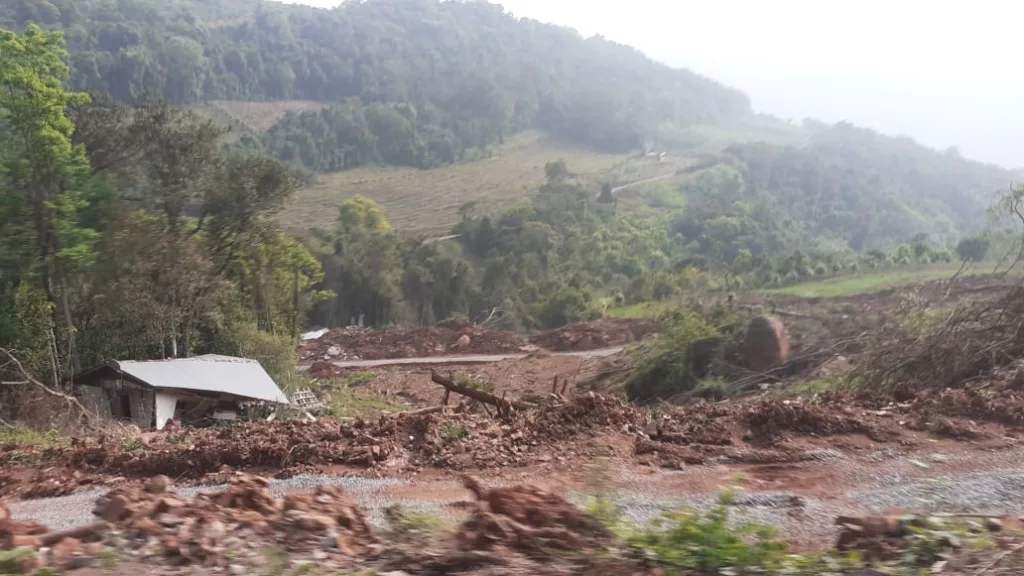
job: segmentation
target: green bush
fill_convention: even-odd
[[[662,567],[670,574],[690,574],[694,571],[709,574],[720,574],[722,569],[751,569],[762,573],[779,570],[786,562],[787,545],[778,538],[778,534],[772,527],[754,524],[744,524],[737,527],[729,527],[729,512],[727,506],[721,505],[705,513],[676,513],[666,515],[629,539],[631,544],[645,551],[646,556]]]
[[[657,339],[641,345],[637,350],[638,358],[635,368],[626,384],[626,392],[629,398],[635,401],[646,401],[691,392],[700,380],[712,376],[714,361],[726,347],[727,342],[743,325],[743,317],[725,308],[719,308],[703,313],[686,307],[673,310],[661,315],[658,322],[666,328]],[[710,383],[707,393],[713,396],[724,393],[724,386],[718,386],[716,391]]]
[[[242,321],[229,325],[225,331],[219,335],[214,347],[219,353],[258,360],[263,367],[281,388],[287,391],[297,389],[299,383],[297,370],[298,356],[295,339],[288,335],[280,334],[273,334],[260,330],[255,323]]]
[[[690,390],[696,382],[692,359],[700,353],[696,348],[702,347],[701,343],[709,343],[720,334],[707,320],[697,313],[688,309],[680,309],[670,313],[672,317],[665,331],[656,339],[641,346],[638,351],[639,356],[636,366],[626,386],[627,395],[634,400],[647,400],[667,397]]]

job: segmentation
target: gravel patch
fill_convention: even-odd
[[[731,523],[738,524],[750,522],[775,526],[794,542],[819,542],[833,538],[836,529],[832,522],[838,514],[881,513],[890,509],[918,509],[952,513],[1004,514],[1024,514],[1024,467],[978,472],[948,474],[922,479],[919,467],[878,475],[877,471],[854,491],[816,498],[801,494],[798,505],[794,505],[793,494],[785,492],[738,492],[731,507]],[[389,506],[398,505],[412,511],[456,519],[463,511],[447,505],[460,501],[464,497],[418,499],[415,495],[396,497],[391,489],[417,485],[405,480],[313,475],[270,481],[270,491],[277,496],[290,491],[308,491],[319,485],[339,486],[352,496],[366,512],[371,522],[378,526],[386,526],[385,511]],[[657,478],[624,474],[625,487],[613,490],[607,497],[621,508],[626,519],[644,524],[671,511],[707,511],[718,505],[718,493],[679,494],[657,485]],[[107,491],[99,489],[64,497],[11,503],[9,507],[15,519],[39,521],[56,530],[72,528],[93,522],[93,502]],[[225,485],[175,489],[179,495],[192,496],[201,491],[226,489]],[[720,470],[692,467],[671,476],[721,474]],[[586,506],[589,497],[581,493],[571,493],[568,498],[578,505]],[[868,474],[853,467],[850,475],[856,477]]]
[[[31,500],[7,504],[14,520],[26,520],[39,522],[47,526],[52,530],[64,530],[78,527],[94,522],[95,518],[92,514],[95,500],[108,492],[107,488],[80,492],[69,496],[53,498]]]
[[[910,508],[932,510],[937,512],[989,514],[1024,513],[1024,468],[1011,469],[938,476],[933,479],[911,481],[898,474],[883,478],[868,487],[848,494],[852,500],[875,513],[880,513],[891,508]]]

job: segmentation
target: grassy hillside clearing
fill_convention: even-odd
[[[779,288],[758,291],[762,294],[803,298],[842,298],[877,292],[890,288],[910,285],[926,281],[947,279],[953,276],[959,267],[958,263],[927,266],[841,276]],[[677,304],[674,300],[662,302],[646,302],[609,310],[607,315],[612,317],[627,318],[653,318],[663,311]],[[985,263],[961,275],[964,276],[991,273],[991,263]]]
[[[267,131],[289,112],[301,112],[318,110],[327,107],[330,103],[304,100],[289,100],[268,102],[233,100],[218,100],[209,103],[208,107],[223,112],[250,131],[258,133]]]
[[[853,296],[879,291],[898,286],[903,286],[920,282],[950,278],[959,269],[959,264],[944,264],[938,265],[836,277],[814,282],[761,291],[766,294],[792,296],[804,298],[837,298]],[[986,265],[977,271],[991,272],[990,267]]]
[[[470,201],[478,202],[478,211],[495,212],[528,197],[545,181],[544,165],[549,161],[564,159],[571,171],[595,183],[606,181],[617,184],[674,171],[677,165],[669,160],[657,162],[631,156],[600,153],[561,144],[539,133],[531,132],[512,137],[490,158],[429,170],[381,167],[365,168],[320,175],[316,184],[299,192],[296,198],[282,213],[281,220],[287,230],[297,234],[304,234],[314,227],[329,228],[336,218],[336,207],[343,199],[362,194],[384,207],[391,225],[404,234],[432,236],[446,233],[459,220],[459,207]]]

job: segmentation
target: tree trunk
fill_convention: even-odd
[[[81,370],[80,359],[78,355],[77,346],[76,332],[71,315],[70,305],[68,298],[68,285],[65,274],[58,263],[57,268],[61,284],[61,305],[65,327],[67,331],[67,350],[71,371],[71,375],[78,374]]]

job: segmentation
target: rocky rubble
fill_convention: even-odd
[[[645,320],[618,318],[607,318],[594,321],[569,324],[563,327],[537,334],[530,339],[531,344],[552,351],[584,351],[625,345],[637,342],[658,331],[657,325],[653,322]]]
[[[316,339],[301,341],[299,349],[301,361],[308,363],[320,360],[328,361],[389,359],[438,356],[448,354],[494,354],[528,352],[536,349],[516,333],[490,330],[463,321],[449,320],[432,326],[383,330],[360,328],[345,328],[333,329]]]
[[[377,539],[361,509],[339,488],[319,486],[313,492],[274,498],[269,494],[267,479],[239,473],[225,491],[204,492],[191,499],[168,494],[169,480],[163,476],[154,477],[143,487],[118,487],[97,501],[93,512],[101,522],[62,534],[52,534],[42,525],[10,521],[6,508],[0,507],[0,549],[23,549],[41,552],[22,568],[27,572],[43,561],[60,569],[86,565],[107,546],[131,557],[178,565],[227,566],[231,558],[259,546],[279,547],[293,553],[311,552],[324,559],[334,557],[339,565],[347,558],[366,556],[377,544]]]
[[[241,474],[235,478],[226,491],[201,493],[190,500],[168,495],[151,483],[145,490],[127,487],[114,490],[97,502],[94,514],[122,529],[130,544],[145,556],[161,556],[175,564],[227,565],[227,552],[248,546],[247,542],[263,542],[293,551],[323,549],[332,554],[350,557],[363,555],[376,539],[362,511],[340,489],[322,486],[307,494],[292,494],[276,499],[269,494],[266,478]]]
[[[465,403],[442,409],[385,415],[373,420],[299,422],[285,421],[244,423],[225,429],[182,429],[150,436],[145,443],[127,443],[100,437],[74,439],[71,446],[48,455],[45,467],[10,468],[15,476],[3,493],[26,498],[71,494],[81,486],[100,483],[111,487],[161,474],[189,482],[224,483],[237,471],[271,470],[278,479],[318,472],[329,466],[344,465],[382,474],[418,471],[423,468],[468,471],[584,459],[594,456],[594,439],[605,434],[636,442],[638,460],[675,468],[721,458],[744,462],[798,461],[801,455],[784,453],[793,438],[863,435],[878,443],[901,441],[908,432],[921,431],[935,435],[973,440],[985,437],[985,431],[963,418],[944,414],[965,412],[965,403],[952,405],[934,395],[921,395],[918,400],[902,403],[860,398],[847,394],[825,394],[814,399],[761,397],[716,403],[704,402],[647,413],[613,398],[587,393],[567,399],[556,396],[529,399],[531,408],[498,415],[479,406],[470,410]],[[772,454],[753,454],[751,450],[769,450]]]
[[[62,570],[88,566],[99,556],[109,554],[153,564],[228,568],[233,573],[245,573],[249,567],[237,563],[256,559],[255,548],[284,550],[293,558],[313,558],[321,564],[338,567],[369,562],[395,569],[445,573],[448,567],[470,569],[484,565],[508,565],[522,561],[515,555],[524,555],[535,561],[561,561],[551,550],[586,550],[610,544],[611,536],[601,523],[559,496],[530,486],[484,489],[478,481],[467,476],[464,483],[476,497],[478,503],[461,525],[429,551],[399,542],[384,542],[374,533],[361,509],[340,489],[321,486],[311,492],[272,497],[265,478],[238,473],[225,491],[202,492],[191,499],[169,494],[170,481],[164,476],[154,477],[142,487],[118,487],[96,501],[94,513],[101,521],[66,533],[50,533],[44,525],[12,521],[6,508],[0,504],[0,550],[22,550],[16,570],[28,574],[44,564]]]

